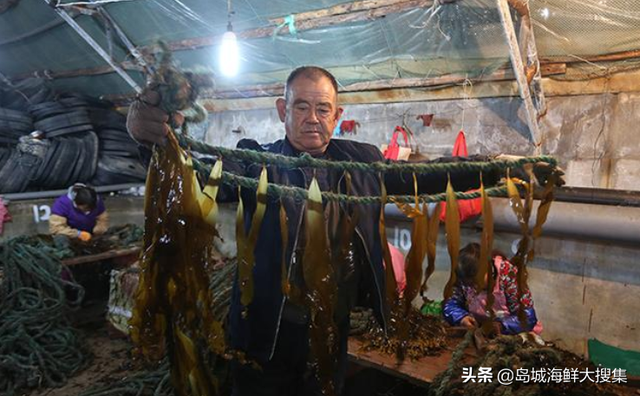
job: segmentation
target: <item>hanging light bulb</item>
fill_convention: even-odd
[[[239,67],[239,49],[236,35],[233,31],[231,20],[231,16],[233,13],[231,10],[231,0],[228,0],[228,19],[227,32],[225,32],[222,38],[219,53],[219,67],[221,72],[224,76],[231,77],[237,75]]]

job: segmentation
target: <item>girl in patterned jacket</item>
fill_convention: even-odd
[[[509,262],[504,254],[494,250],[491,261],[491,274],[495,280],[493,289],[494,299],[495,327],[503,334],[515,334],[531,331],[539,335],[542,330],[542,325],[537,319],[530,290],[524,290],[521,299],[526,315],[526,323],[521,323],[518,317],[519,306],[517,284],[517,267]],[[470,243],[460,251],[457,271],[458,281],[454,288],[452,297],[444,301],[443,312],[444,317],[451,325],[472,328],[478,327],[491,317],[487,307],[487,291],[478,293],[474,286],[480,255],[480,245],[476,243]]]

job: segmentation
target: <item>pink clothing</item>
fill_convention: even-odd
[[[3,224],[12,220],[11,215],[10,215],[8,210],[3,201],[1,197],[0,199],[0,236],[3,232]]]
[[[390,251],[393,268],[399,294],[402,294],[406,286],[405,263],[405,258],[402,252],[392,244],[388,243],[388,246]]]

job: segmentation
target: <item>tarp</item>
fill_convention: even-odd
[[[315,64],[329,68],[344,86],[354,82],[411,77],[429,77],[458,72],[473,78],[509,64],[508,50],[495,0],[460,0],[431,7],[415,7],[380,18],[346,23],[266,37],[241,40],[241,73],[233,79],[217,78],[218,87],[280,82],[296,65]],[[530,5],[538,51],[541,57],[562,56],[578,60],[587,56],[637,49],[640,38],[640,2],[624,0],[530,0]],[[17,4],[0,14],[0,73],[9,78],[46,70],[57,72],[106,66],[105,61],[42,0],[19,0]],[[103,6],[136,46],[147,46],[161,40],[172,42],[177,40],[220,35],[226,31],[228,20],[226,0],[115,0]],[[328,7],[345,2],[338,0],[232,0],[232,19],[235,32],[275,25],[270,19]],[[95,95],[129,93],[133,91],[116,73],[92,76],[57,79],[55,85],[57,89],[79,91]],[[97,17],[79,15],[74,18],[118,62],[133,59],[116,39],[110,45],[109,36],[114,36]],[[184,68],[204,68],[217,73],[217,42],[212,46],[177,52],[176,56]],[[74,11],[67,0],[57,3],[66,11]],[[144,84],[143,75],[131,72],[138,83]],[[518,26],[519,20],[514,10],[513,16]]]

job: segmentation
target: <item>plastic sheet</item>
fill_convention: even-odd
[[[466,0],[429,7],[412,7],[386,16],[320,26],[307,30],[301,27],[294,36],[284,29],[277,35],[241,40],[241,72],[235,79],[216,78],[218,87],[282,82],[290,70],[303,64],[316,64],[329,68],[343,85],[365,81],[412,77],[431,77],[453,73],[474,77],[508,65],[508,51],[495,0]],[[626,0],[531,0],[529,3],[539,57],[561,57],[579,62],[589,56],[637,49],[640,38],[640,3]],[[9,77],[18,77],[38,71],[49,70],[56,72],[102,67],[107,65],[44,1],[24,0],[0,14],[0,72]],[[219,36],[227,29],[227,1],[181,0],[115,0],[102,6],[137,47],[149,46],[160,39],[170,42],[201,37]],[[292,14],[328,8],[344,1],[312,1],[280,0],[267,2],[258,0],[231,0],[233,29],[237,32],[275,25],[270,20]],[[74,88],[93,95],[129,93],[133,90],[115,74],[109,74],[55,79],[56,89]],[[77,15],[76,20],[118,62],[134,60],[97,16]],[[185,68],[207,68],[217,73],[217,49],[215,45],[180,51],[175,55]],[[65,11],[73,13],[79,3],[66,0],[58,3]],[[133,71],[133,78],[143,85],[143,76]],[[590,74],[586,70],[568,78],[581,78]],[[520,17],[513,11],[517,31]],[[300,20],[294,17],[295,25],[300,27]],[[609,68],[601,65],[596,71]],[[595,68],[585,61],[583,65]]]

